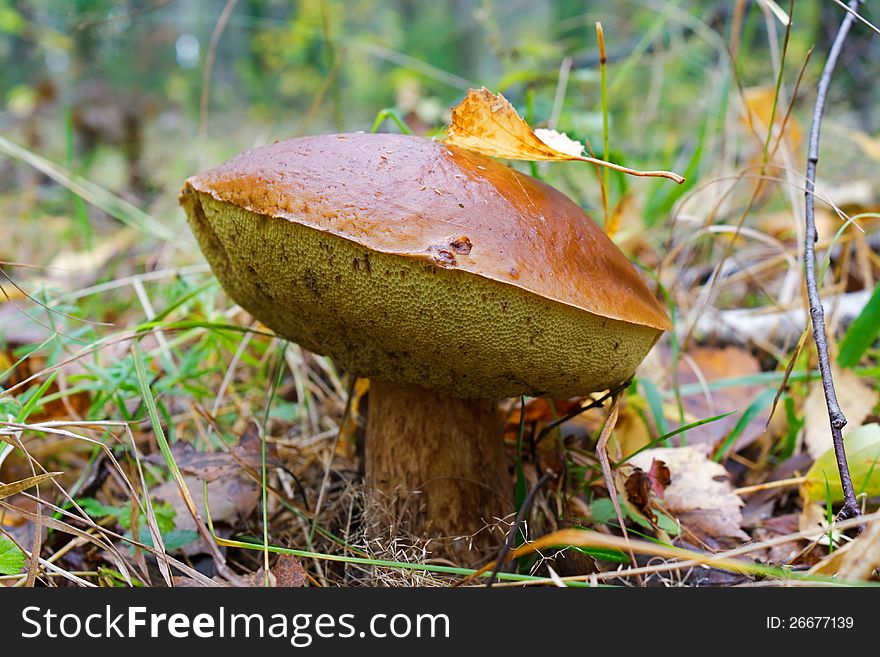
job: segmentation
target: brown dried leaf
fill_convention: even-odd
[[[781,543],[773,543],[772,540],[782,536],[796,535],[799,530],[799,513],[790,513],[765,518],[754,530],[752,538],[759,542],[771,542],[763,553],[763,559],[766,563],[775,564],[790,563],[803,549],[802,541],[795,539]],[[757,558],[760,553],[754,554]]]
[[[648,472],[636,467],[626,480],[624,486],[628,503],[633,506],[658,529],[657,525],[657,518],[651,506],[659,506],[651,501],[655,498],[662,498],[666,487],[671,481],[669,468],[661,461],[653,460]]]
[[[214,525],[222,525],[235,526],[253,513],[260,501],[260,488],[254,480],[240,473],[236,473],[223,476],[207,484],[208,506]],[[175,510],[175,528],[182,530],[197,530],[196,525],[186,502],[182,497],[177,482],[171,480],[152,489],[152,496],[155,500],[170,504]],[[185,474],[184,481],[192,496],[195,507],[202,514],[205,507],[202,480]],[[180,549],[186,556],[209,552],[203,538],[184,546]],[[218,527],[218,534],[222,532]]]
[[[276,578],[277,587],[301,587],[305,585],[306,579],[306,574],[299,560],[292,555],[282,554],[271,569]]]
[[[655,459],[665,463],[670,473],[670,483],[664,490],[664,499],[667,509],[684,525],[693,531],[699,532],[714,538],[724,537],[749,538],[741,529],[743,501],[736,495],[723,466],[707,458],[705,451],[699,447],[688,446],[675,448],[658,448],[644,451],[630,459],[629,463],[644,470],[650,469]]]
[[[638,467],[627,479],[624,486],[628,501],[647,517],[654,518],[653,514],[648,507],[651,499],[651,487],[649,475]]]
[[[741,385],[718,389],[686,396],[682,403],[690,421],[736,411],[740,412],[688,430],[686,436],[687,444],[703,444],[715,446],[727,436],[737,423],[742,414],[764,389],[761,385]],[[744,377],[760,373],[761,369],[757,359],[746,350],[735,347],[716,348],[712,347],[696,347],[687,352],[689,358],[683,358],[678,364],[678,385],[709,383],[722,379]],[[764,433],[769,415],[769,407],[756,414],[742,432],[733,446],[733,451],[739,450],[754,442]]]
[[[275,587],[298,588],[306,585],[307,576],[299,560],[292,555],[282,554],[269,570],[268,587]],[[246,576],[244,580],[249,586],[260,587],[266,586],[265,571],[261,566],[257,571]]]
[[[230,447],[228,452],[219,451],[209,452],[198,450],[189,443],[179,442],[170,447],[175,461],[181,471],[205,481],[211,482],[225,476],[239,472],[246,468],[258,470],[262,467],[262,445],[256,425],[251,423],[241,437],[238,444]],[[283,466],[283,461],[278,456],[275,444],[268,444],[266,457],[268,466]],[[160,454],[152,454],[147,457],[146,461],[159,465],[164,464],[164,457]]]
[[[671,483],[671,474],[669,469],[663,461],[654,460],[651,464],[650,470],[646,472],[640,468],[635,468],[634,472],[627,478],[625,488],[630,502],[644,513],[650,501],[652,494],[662,498],[666,487]]]
[[[537,161],[583,161],[614,169],[635,176],[665,177],[681,184],[685,179],[675,173],[664,171],[637,171],[619,165],[583,155],[584,146],[563,134],[549,130],[539,130],[537,134],[518,114],[506,98],[500,94],[495,95],[484,87],[478,90],[470,89],[467,95],[452,111],[452,121],[447,131],[446,144],[502,159]]]
[[[848,550],[843,557],[837,576],[844,581],[867,580],[871,579],[880,567],[880,522],[874,522],[848,546]]]
[[[671,484],[671,472],[668,466],[662,461],[654,460],[648,473],[652,491],[659,497],[663,497],[665,492],[665,488]]]

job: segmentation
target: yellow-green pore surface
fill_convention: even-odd
[[[201,248],[223,286],[239,304],[273,330],[312,351],[332,357],[339,367],[362,376],[444,390],[457,396],[502,398],[520,395],[567,397],[612,387],[630,376],[662,332],[657,328],[602,317],[519,288],[453,268],[438,267],[429,260],[377,252],[348,239],[285,219],[257,214],[186,187],[181,199]]]

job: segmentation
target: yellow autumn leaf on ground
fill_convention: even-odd
[[[509,101],[500,94],[493,94],[484,87],[478,90],[472,88],[466,96],[452,111],[452,120],[443,143],[497,158],[533,161],[585,161],[636,176],[665,177],[680,184],[685,181],[681,175],[666,171],[638,171],[599,159],[585,156],[583,144],[553,130],[533,130],[517,113]]]

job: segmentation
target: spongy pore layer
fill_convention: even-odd
[[[456,396],[498,398],[521,395],[567,397],[609,388],[629,378],[661,333],[660,329],[600,316],[516,287],[453,268],[440,267],[429,260],[375,251],[351,240],[286,219],[258,214],[218,200],[209,193],[185,186],[181,199],[201,248],[222,285],[236,302],[274,331],[312,351],[329,356],[342,368],[361,376],[444,390]]]

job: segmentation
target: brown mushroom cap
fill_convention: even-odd
[[[382,134],[343,134],[298,138],[247,151],[216,168],[186,180],[180,199],[204,254],[226,290],[243,307],[276,332],[337,361],[339,365],[362,376],[443,389],[462,396],[497,398],[522,394],[569,396],[607,388],[628,378],[670,321],[627,258],[579,207],[557,190],[484,156],[421,138]]]

